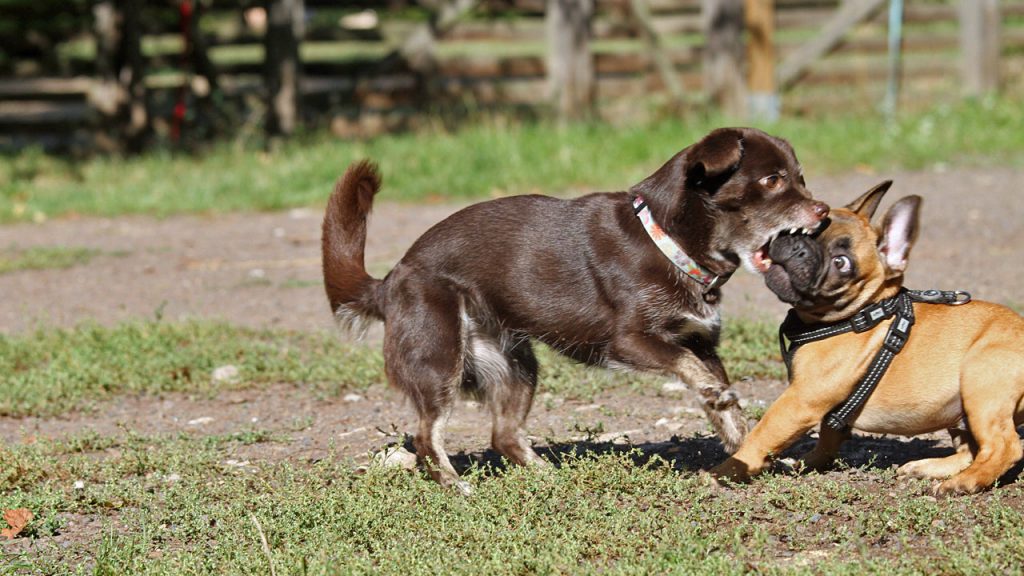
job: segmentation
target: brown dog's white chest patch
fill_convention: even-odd
[[[647,331],[675,339],[696,334],[709,338],[719,330],[721,323],[719,307],[691,294],[658,286],[649,286],[640,290],[640,309]]]

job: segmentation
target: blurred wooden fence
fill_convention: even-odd
[[[330,125],[341,135],[368,134],[404,126],[425,112],[451,110],[534,109],[546,103],[544,0],[483,0],[470,19],[457,23],[438,43],[438,61],[429,78],[384,59],[418,24],[383,10],[363,13],[361,27],[342,27],[340,17],[359,8],[323,0],[306,0],[305,39],[302,48],[304,117],[313,123]],[[95,46],[85,29],[40,48],[9,36],[12,20],[18,33],[73,6],[88,12],[88,2],[74,2],[0,3],[4,51],[0,57],[0,146],[17,147],[34,142],[57,147],[92,143],[97,113],[88,96],[96,90]],[[806,74],[781,94],[783,114],[812,114],[877,108],[885,92],[887,48],[885,10],[855,27],[831,54],[815,62]],[[962,94],[957,0],[905,0],[901,82],[903,107],[956,99]],[[592,29],[597,102],[607,115],[665,90],[664,81],[627,0],[597,0]],[[263,122],[263,40],[258,30],[245,26],[243,2],[215,1],[207,7],[201,32],[216,72],[218,106],[229,111],[228,122],[243,129]],[[169,135],[174,108],[187,92],[188,120],[195,123],[195,95],[204,89],[182,57],[183,44],[174,2],[146,5],[151,14],[143,37],[148,105],[157,134]],[[701,0],[648,0],[653,30],[661,44],[660,54],[676,72],[687,102],[704,102],[701,69],[703,45]],[[775,51],[780,62],[814,36],[842,3],[837,0],[775,0]],[[1024,0],[1002,0],[999,67],[1003,90],[1024,93]]]

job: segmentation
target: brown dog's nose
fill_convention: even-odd
[[[812,211],[815,216],[820,220],[824,220],[828,216],[830,209],[828,205],[822,202],[815,202],[812,206]]]

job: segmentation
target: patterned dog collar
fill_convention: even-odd
[[[637,195],[632,204],[635,212],[648,234],[660,250],[679,270],[705,287],[704,292],[720,286],[729,278],[716,275],[701,266],[688,256],[676,242],[655,222],[652,214],[646,202],[641,196]]]

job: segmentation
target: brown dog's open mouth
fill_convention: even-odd
[[[779,237],[790,235],[800,235],[813,236],[821,230],[820,226],[814,229],[806,228],[791,228],[787,230],[782,230],[773,235],[759,248],[752,253],[751,261],[756,269],[763,274],[767,272],[774,263],[769,256],[769,250],[772,243]]]

